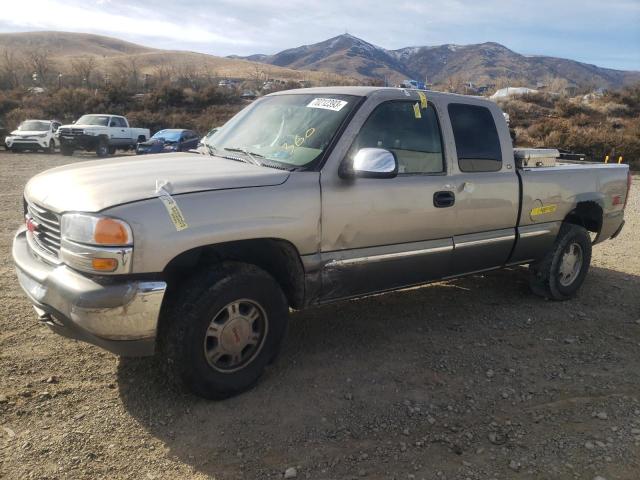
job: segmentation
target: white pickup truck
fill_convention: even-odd
[[[57,131],[60,144],[61,153],[66,156],[72,155],[75,150],[95,151],[99,157],[105,157],[119,149],[127,150],[135,148],[137,143],[146,141],[150,136],[150,129],[136,128],[131,128],[127,119],[122,116],[106,114],[83,115],[75,124],[61,126]]]

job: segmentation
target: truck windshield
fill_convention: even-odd
[[[24,131],[48,131],[50,126],[50,122],[43,121],[39,121],[27,120],[20,124],[17,130]]]
[[[332,140],[341,124],[356,103],[357,97],[346,95],[316,94],[285,94],[262,98],[244,109],[211,136],[206,138],[205,143],[211,152],[223,156],[228,152],[243,153],[253,158],[258,157],[266,164],[273,162],[292,168],[302,167],[310,164],[321,156]]]
[[[76,123],[80,125],[87,125],[108,126],[109,116],[95,115],[85,115],[81,117]]]

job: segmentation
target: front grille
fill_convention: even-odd
[[[33,241],[33,245],[43,253],[58,258],[61,243],[60,228],[60,220],[58,215],[46,209],[31,203],[27,202],[26,207],[26,215],[34,221],[36,226],[32,232],[30,231],[29,236]]]
[[[83,129],[75,128],[59,128],[59,133],[63,135],[81,135],[85,132],[84,131]]]

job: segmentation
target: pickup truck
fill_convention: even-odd
[[[71,156],[75,150],[95,151],[98,157],[104,157],[115,153],[117,149],[134,149],[138,143],[143,142],[150,138],[150,130],[140,128],[131,128],[127,119],[122,116],[106,114],[91,114],[80,117],[76,123],[60,126],[57,132],[60,145],[61,153],[66,156]]]
[[[516,265],[528,265],[533,292],[549,299],[564,300],[575,296],[587,275],[593,246],[620,233],[631,179],[627,165],[534,162],[535,152],[515,157],[506,121],[496,104],[480,98],[398,88],[334,87],[292,90],[268,95],[248,106],[207,139],[200,153],[179,153],[73,164],[46,171],[29,180],[24,193],[25,225],[15,236],[12,250],[19,281],[41,320],[56,332],[128,356],[159,355],[169,372],[193,391],[207,398],[223,398],[246,390],[258,380],[266,366],[275,359],[287,329],[288,311]]]

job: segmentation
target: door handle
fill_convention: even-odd
[[[455,196],[454,192],[450,191],[439,191],[434,193],[433,200],[434,206],[437,208],[445,208],[453,206],[455,203]]]

